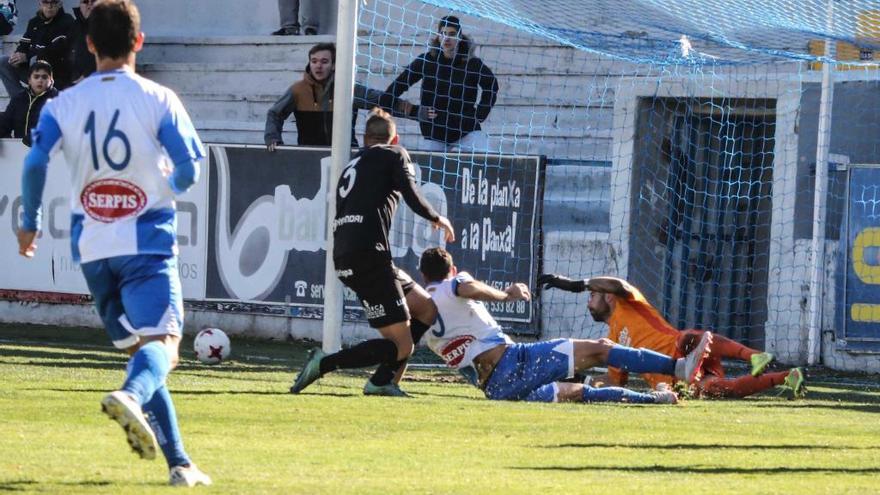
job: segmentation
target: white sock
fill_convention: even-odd
[[[677,379],[682,380],[686,379],[685,373],[686,369],[685,363],[687,358],[680,358],[676,360],[675,367],[675,375]]]

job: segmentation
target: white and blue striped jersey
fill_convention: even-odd
[[[488,350],[502,344],[514,344],[491,315],[483,302],[458,296],[458,285],[475,279],[466,272],[460,272],[455,277],[431,284],[426,287],[438,310],[438,318],[426,334],[426,342],[429,348],[443,359],[447,365],[457,369],[476,386],[477,384],[476,370],[473,365],[473,359]]]
[[[39,173],[29,173],[28,167],[45,167],[51,154],[61,149],[69,166],[72,183],[71,208],[71,239],[73,258],[83,263],[117,256],[143,254],[177,255],[175,195],[191,187],[198,178],[198,161],[205,157],[204,148],[182,103],[174,92],[127,69],[121,69],[94,74],[47,103],[43,109],[34,136],[34,147],[26,160],[23,184],[24,228],[32,231],[39,228],[39,203],[42,190]]]

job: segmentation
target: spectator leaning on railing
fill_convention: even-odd
[[[2,36],[10,34],[14,28],[17,22],[18,14],[15,0],[0,0],[0,36]]]
[[[284,121],[293,113],[296,122],[299,145],[330,146],[332,136],[334,77],[336,54],[335,45],[331,43],[318,43],[309,50],[309,60],[302,80],[292,85],[267,112],[264,140],[267,148],[271,153],[279,145],[283,145],[282,134]],[[357,146],[354,130],[357,109],[370,109],[378,106],[391,112],[395,115],[414,119],[418,117],[419,107],[389,94],[356,83],[354,87],[352,125],[352,145]]]
[[[31,65],[28,80],[28,89],[12,97],[5,111],[0,114],[0,138],[12,137],[21,139],[26,146],[31,146],[31,131],[37,124],[41,110],[48,100],[58,95],[58,90],[53,87],[53,70],[51,65],[47,62],[40,60]]]
[[[86,40],[86,36],[88,29],[88,19],[93,6],[98,0],[80,0],[79,7],[74,9],[75,22],[70,35],[70,51],[69,55],[70,67],[70,74],[72,82],[76,83],[95,72],[96,68],[96,61],[95,56],[88,51]]]
[[[420,104],[428,118],[420,120],[420,131],[425,140],[421,148],[434,151],[460,150],[465,151],[488,151],[488,137],[481,129],[481,124],[488,116],[496,102],[499,86],[495,76],[480,58],[473,55],[473,44],[470,38],[462,33],[461,23],[457,17],[451,15],[442,18],[438,25],[438,33],[432,40],[430,50],[416,58],[385,91],[399,97],[416,83],[422,80]],[[478,101],[478,87],[481,91]]]
[[[26,30],[13,54],[8,57],[0,57],[0,78],[10,98],[25,89],[20,85],[27,80],[29,65],[37,60],[45,60],[51,64],[55,73],[55,87],[62,90],[70,84],[67,58],[69,49],[69,34],[74,21],[64,10],[61,0],[36,0],[40,6],[38,12],[28,23]]]

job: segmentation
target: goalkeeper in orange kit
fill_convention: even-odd
[[[609,329],[608,339],[623,345],[638,348],[644,348],[676,357],[684,356],[703,332],[699,330],[679,331],[666,321],[644,297],[639,290],[622,279],[603,276],[576,281],[560,275],[543,274],[538,277],[538,284],[546,288],[557,288],[572,292],[591,291],[588,308],[595,321],[608,323]],[[730,397],[741,398],[782,384],[790,389],[794,398],[801,397],[805,392],[803,371],[797,367],[788,371],[763,373],[773,358],[772,354],[752,349],[715,333],[710,355],[704,361],[702,379],[695,384],[697,394],[706,397]],[[751,375],[726,379],[721,358],[742,360],[751,363]],[[625,372],[609,367],[608,376],[604,378],[609,385],[624,386],[629,378]],[[644,373],[643,377],[654,389],[661,383],[673,383],[674,377]]]

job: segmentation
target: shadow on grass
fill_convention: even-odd
[[[724,474],[747,475],[772,474],[786,475],[798,473],[805,473],[816,474],[820,473],[835,474],[859,474],[868,475],[880,473],[880,468],[836,468],[814,467],[724,467],[692,466],[673,466],[653,465],[651,466],[543,466],[527,467],[515,466],[509,468],[514,470],[535,471],[582,472],[588,472],[592,471],[601,472],[662,473],[701,474]]]
[[[32,488],[39,483],[33,480],[0,480],[0,492],[11,492],[24,491],[32,489]]]
[[[127,359],[127,355],[120,351],[114,354],[110,349],[107,353],[87,352],[74,349],[74,352],[62,345],[47,345],[38,347],[28,348],[4,349],[0,355],[0,363],[4,358],[15,359],[29,359],[30,361],[9,363],[14,365],[35,366],[49,366],[61,368],[124,369]],[[205,365],[194,361],[184,360],[177,368],[178,372],[204,371],[208,370],[221,373],[250,373],[259,372],[290,371],[294,368],[286,364],[268,364],[261,362],[231,361],[222,366],[212,365]],[[240,366],[234,365],[241,362]]]
[[[319,396],[342,397],[357,397],[362,395],[358,393],[332,392],[305,392],[298,394],[289,394],[287,387],[282,388],[277,391],[271,391],[261,390],[257,391],[245,390],[238,391],[226,390],[171,390],[173,396],[216,396],[229,395],[280,396]],[[109,393],[108,389],[63,388],[54,388],[48,389],[36,388],[28,390],[47,390],[52,392],[73,393]]]
[[[663,443],[641,444],[607,443],[568,443],[552,445],[539,446],[539,448],[601,448],[618,449],[622,448],[645,449],[673,449],[696,450],[713,450],[734,449],[757,450],[811,450],[815,449],[832,450],[873,450],[875,447],[859,447],[816,445],[766,445],[754,444],[750,445],[720,444],[703,444]]]
[[[416,395],[428,397],[447,398],[461,400],[465,400],[483,402],[492,403],[484,397],[476,397],[465,395],[438,393],[422,391]]]
[[[172,396],[184,396],[189,395],[193,396],[212,395],[269,395],[273,396],[278,395],[289,395],[288,391],[254,391],[244,390],[240,391],[220,390],[171,390]],[[53,388],[49,389],[37,388],[27,390],[46,390],[51,392],[74,393],[101,393],[106,394],[111,391],[107,389],[95,389],[73,388],[66,389],[62,388]]]
[[[846,403],[828,404],[804,403],[796,406],[792,405],[787,406],[793,410],[800,409],[827,409],[833,411],[851,411],[865,413],[880,413],[880,404],[860,404]],[[778,405],[772,404],[760,404],[756,407],[787,407],[783,404]]]
[[[880,394],[844,388],[838,388],[828,389],[824,387],[822,390],[808,389],[807,398],[810,400],[819,400],[848,402],[869,403],[880,404]]]
[[[0,492],[9,492],[32,491],[37,490],[43,492],[53,492],[48,488],[53,486],[76,487],[105,487],[120,484],[106,480],[88,480],[60,482],[56,481],[41,483],[34,480],[0,480]],[[136,483],[137,486],[165,486],[165,483],[153,482],[154,483],[147,482],[143,483]]]
[[[110,343],[104,330],[89,328],[64,328],[48,325],[20,325],[0,324],[0,356],[15,356],[24,349],[46,351],[50,349],[57,349],[68,353],[81,351],[104,352],[108,353],[105,359],[118,355],[124,359],[124,354],[113,347]],[[272,366],[266,363],[266,358],[288,360],[296,366],[301,366],[305,362],[308,349],[313,345],[297,342],[263,341],[233,338],[233,352],[237,362],[268,368]],[[186,334],[181,343],[181,356],[187,364],[191,362],[197,366],[192,350],[192,336]]]

